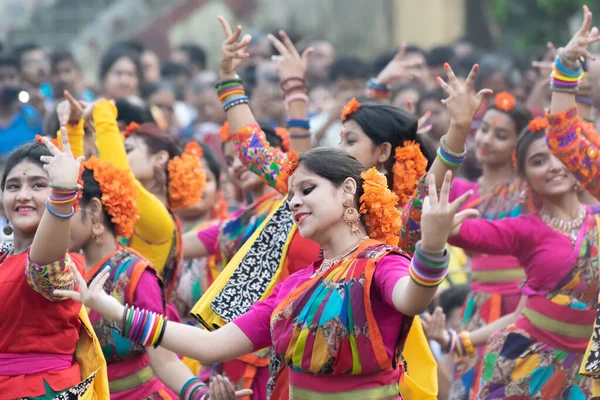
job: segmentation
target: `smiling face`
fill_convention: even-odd
[[[475,135],[476,155],[481,164],[494,167],[505,165],[512,162],[512,154],[515,149],[518,135],[514,121],[506,114],[500,111],[493,109],[489,109],[485,114],[481,124]]]
[[[44,169],[39,165],[28,160],[24,160],[18,164],[8,173],[3,193],[3,200],[6,217],[10,220],[16,234],[26,237],[30,237],[34,235],[40,222],[45,209],[45,204],[50,192],[49,179]]]
[[[223,152],[227,168],[234,185],[240,188],[243,192],[247,193],[258,190],[265,185],[259,176],[248,170],[240,161],[238,155],[232,142],[230,141],[223,145]]]
[[[545,139],[542,137],[530,143],[526,153],[525,164],[525,176],[532,190],[541,197],[554,198],[572,192],[577,182],[574,176],[568,172],[566,168],[550,151],[546,143]]]
[[[104,80],[104,93],[107,98],[124,98],[138,94],[139,78],[137,74],[137,69],[135,64],[129,57],[121,57],[112,65]]]

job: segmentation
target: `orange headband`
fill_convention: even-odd
[[[123,134],[126,139],[128,137],[140,128],[140,125],[135,122],[131,122],[126,128]]]

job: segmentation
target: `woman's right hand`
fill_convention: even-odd
[[[84,158],[82,157],[75,159],[71,150],[67,132],[65,128],[61,126],[62,144],[62,150],[55,146],[48,137],[42,137],[42,143],[49,149],[52,154],[51,156],[41,156],[40,159],[44,164],[44,169],[47,171],[50,182],[58,185],[73,186],[78,184],[80,167]]]
[[[221,61],[219,71],[221,81],[222,80],[235,78],[237,71],[243,60],[249,57],[249,55],[246,51],[251,39],[251,35],[246,34],[239,41],[242,31],[241,25],[237,25],[235,33],[232,30],[228,22],[220,15],[218,19],[222,26],[226,38],[221,47]]]
[[[438,342],[442,347],[442,349],[448,349],[451,338],[448,330],[446,326],[446,317],[441,307],[437,307],[432,315],[426,312],[423,316],[422,323],[425,336],[429,339]]]
[[[280,78],[283,81],[289,78],[303,78],[305,75],[307,67],[308,59],[314,48],[308,48],[303,51],[301,56],[298,51],[284,30],[279,32],[281,40],[278,39],[273,35],[269,33],[268,38],[272,45],[276,48],[280,55],[278,56],[273,56],[273,60],[277,63],[277,71]]]
[[[228,378],[220,375],[217,375],[211,378],[209,386],[209,400],[235,400],[236,398],[240,398],[253,395],[253,391],[249,389],[244,389],[235,391],[233,386]]]
[[[123,317],[124,308],[117,299],[111,296],[104,291],[104,285],[110,275],[110,268],[106,267],[96,276],[88,286],[75,265],[73,263],[72,270],[77,282],[78,287],[78,291],[64,290],[54,290],[54,295],[74,300],[80,302],[89,308],[113,320],[119,320]]]
[[[566,46],[562,50],[562,56],[572,62],[577,62],[582,57],[586,57],[591,59],[595,59],[588,50],[588,46],[593,43],[600,41],[600,37],[597,26],[592,28],[592,14],[588,7],[584,5],[583,10],[584,16],[581,28],[574,35]]]

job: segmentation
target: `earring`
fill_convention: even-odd
[[[573,187],[573,191],[575,191],[575,192],[579,193],[583,191],[583,188],[579,182],[576,182],[574,186]]]
[[[350,225],[352,234],[356,235],[359,234],[359,224],[360,216],[357,209],[353,205],[352,199],[347,198],[343,202],[345,209],[343,217],[343,221],[349,225]]]
[[[519,202],[522,204],[526,204],[528,199],[528,188],[526,188],[520,192],[519,197]]]
[[[6,224],[3,228],[3,232],[5,236],[9,236],[12,235],[13,231],[13,229],[10,225],[10,222],[7,218]]]
[[[92,236],[95,240],[98,245],[102,245],[103,241],[102,237],[104,233],[105,229],[103,225],[101,223],[97,222],[93,224],[92,231]]]

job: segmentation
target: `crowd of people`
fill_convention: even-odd
[[[168,62],[162,63],[155,53],[136,42],[115,43],[100,59],[98,87],[88,87],[74,55],[29,44],[0,55],[0,148],[2,236],[0,242],[0,400],[7,399],[312,399],[600,399],[599,247],[600,243],[600,139],[595,122],[600,72],[588,47],[600,40],[590,9],[583,7],[583,24],[564,47],[549,46],[528,60],[504,53],[486,53],[463,41],[425,51],[409,44],[368,64],[357,58],[336,56],[334,47],[325,40],[309,42],[283,31],[250,35],[218,16],[224,33],[218,71],[209,71],[205,50],[190,43],[174,48]]]

